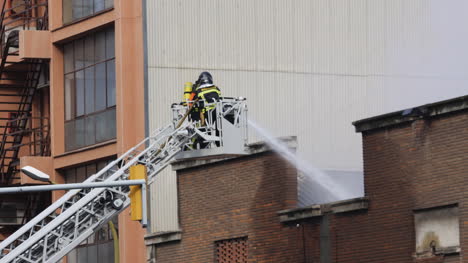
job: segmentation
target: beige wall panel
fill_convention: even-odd
[[[178,217],[177,186],[176,174],[168,167],[160,173],[157,176],[154,182],[150,187],[151,195],[150,224],[152,232],[156,232],[172,230],[179,230]]]
[[[154,182],[151,186],[151,198],[150,223],[152,232],[157,232],[175,230],[179,228],[177,214],[178,205],[177,200],[177,187],[175,174],[169,167],[158,174]],[[172,117],[170,107],[171,104],[180,100],[182,96],[180,92],[181,88],[173,85],[166,80],[176,77],[172,75],[160,75],[155,74],[155,70],[149,70],[149,84],[148,88],[149,104],[149,114],[148,112],[150,132],[162,127],[166,126],[171,123]]]
[[[338,74],[364,74],[366,52],[357,52],[357,46],[362,46],[366,42],[365,11],[364,0],[351,3],[341,0],[330,1],[326,0],[313,1],[299,0],[295,1],[265,0],[250,1],[242,0],[220,2],[212,0],[187,1],[180,4],[176,1],[161,0],[148,2],[148,11],[154,9],[148,17],[148,28],[155,29],[148,33],[148,39],[152,46],[159,47],[149,51],[149,65],[157,67],[217,69],[232,70],[246,70]]]
[[[256,36],[256,63],[258,71],[271,71],[275,70],[276,62],[275,54],[276,44],[274,40],[277,33],[275,26],[277,22],[276,23],[275,1],[265,0],[257,0],[252,3],[252,8],[255,8],[255,24],[249,29],[255,30]],[[263,12],[259,12],[256,10],[264,10]]]

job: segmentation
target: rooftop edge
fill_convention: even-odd
[[[420,119],[427,118],[468,109],[468,95],[419,106],[407,109],[389,113],[372,117],[352,122],[355,127],[356,132],[361,132],[388,127],[407,122],[411,122]]]
[[[196,158],[184,159],[176,161],[171,164],[174,171],[195,167],[213,163],[224,161],[230,159],[257,154],[274,150],[264,141],[259,142],[251,143],[246,146],[248,154],[246,155],[211,155],[201,156]],[[285,136],[276,138],[283,143],[289,148],[296,149],[297,147],[297,136]]]
[[[368,208],[369,199],[366,197],[359,197],[357,198],[349,199],[318,205],[313,205],[305,207],[285,210],[279,211],[278,214],[280,218],[280,223],[289,223],[301,220],[308,219],[316,217],[320,217],[328,213],[339,213],[350,212],[354,211],[367,210]]]

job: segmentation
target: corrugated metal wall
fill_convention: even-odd
[[[249,116],[277,136],[297,134],[299,142],[298,154],[308,161],[323,169],[358,171],[362,170],[362,158],[360,134],[355,134],[351,121],[393,110],[386,97],[390,94],[388,88],[409,76],[420,85],[425,83],[425,76],[435,73],[433,68],[419,68],[416,62],[433,50],[425,46],[433,40],[429,39],[431,27],[430,15],[434,7],[426,0],[234,0],[227,1],[212,0],[147,0],[149,62],[150,128],[154,129],[169,122],[171,103],[181,100],[183,83],[195,80],[201,71],[209,70],[225,96],[242,96],[249,99]],[[177,228],[177,201],[174,175],[168,172],[161,176],[161,182],[154,185],[153,225],[160,231]],[[411,52],[413,59],[402,63],[400,59],[407,52]]]

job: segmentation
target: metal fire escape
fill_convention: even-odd
[[[190,153],[191,158],[222,154],[235,155],[245,154],[245,146],[247,139],[247,107],[244,99],[224,98],[222,102],[217,102],[215,108],[215,118],[209,110],[205,126],[188,118],[188,107],[183,105],[173,105],[173,122],[167,126],[158,130],[85,181],[86,183],[97,182],[117,182],[128,179],[130,169],[133,165],[142,164],[146,166],[147,174],[147,184],[153,182],[157,174],[173,160],[178,158],[184,158],[183,153]],[[130,203],[129,195],[130,189],[126,186],[116,186],[103,188],[71,190],[5,240],[0,245],[0,263],[17,262],[57,262],[68,253],[102,226],[125,209]]]
[[[32,118],[32,106],[41,75],[47,68],[47,62],[41,59],[19,59],[19,30],[48,30],[48,20],[47,1],[28,0],[14,1],[5,0],[3,4],[0,19],[0,36],[1,46],[0,81],[0,129],[0,185],[10,185],[18,171],[20,149],[30,148],[29,155],[50,155],[47,118],[42,117]],[[13,3],[14,6],[7,6],[7,3]]]
[[[33,100],[38,92],[37,88],[42,74],[46,77],[48,68],[48,62],[41,59],[21,59],[19,55],[19,31],[24,30],[48,30],[47,0],[6,0],[2,2],[0,18],[0,139],[0,186],[8,186],[18,183],[18,167],[20,163],[19,158],[24,155],[35,156],[43,156],[50,155],[49,140],[49,129],[48,118],[41,116],[32,117],[32,108]],[[43,193],[29,193],[31,194],[16,195],[12,198],[0,198],[0,232],[5,233],[10,233],[31,219],[50,202],[50,196]]]

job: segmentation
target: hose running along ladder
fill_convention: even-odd
[[[102,188],[70,190],[64,195],[6,239],[0,245],[0,263],[15,262],[57,262],[102,226],[130,205],[129,193],[131,189],[127,186],[117,186]],[[225,148],[227,154],[235,154],[235,150],[230,146],[235,140],[245,150],[247,132],[247,108],[245,99],[224,98],[219,102],[215,102],[215,115],[208,114],[208,119],[204,127],[187,117],[190,113],[190,107],[182,105],[172,105],[173,121],[170,125],[158,130],[85,181],[86,182],[114,182],[128,179],[130,167],[137,164],[144,164],[147,169],[147,184],[151,184],[158,173],[174,159],[178,153],[195,152],[205,152],[209,155],[211,150],[218,154],[220,149]],[[200,149],[194,144],[196,140],[203,142],[204,148]],[[245,154],[238,150],[237,154]]]

